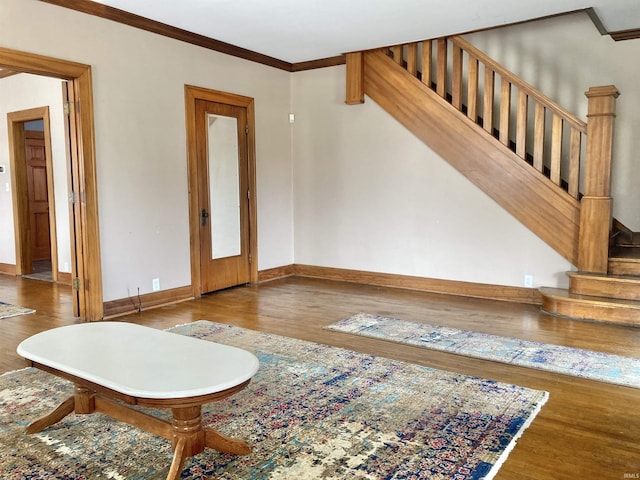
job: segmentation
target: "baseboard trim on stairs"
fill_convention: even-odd
[[[425,292],[460,296],[537,305],[541,305],[542,299],[537,289],[466,282],[393,274],[297,264],[293,264],[259,272],[259,278],[264,281],[293,276],[309,277],[387,287],[421,291]]]
[[[162,291],[149,293],[121,299],[104,302],[103,306],[104,310],[104,319],[106,319],[134,313],[141,311],[186,301],[194,298],[191,285]]]

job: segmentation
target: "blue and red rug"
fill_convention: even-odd
[[[325,327],[330,330],[370,337],[461,355],[558,373],[625,386],[640,388],[640,359],[562,346],[548,344],[422,323],[405,321],[398,319],[363,313],[361,313]]]
[[[208,450],[187,461],[182,479],[354,479],[458,479],[491,479],[547,399],[548,393],[438,370],[327,346],[206,321],[200,321],[172,328],[176,333],[244,348],[256,354],[260,361],[260,370],[246,389],[231,397],[204,407],[204,421],[224,434],[245,439],[253,448],[253,453],[241,457]],[[73,391],[71,384],[33,368],[0,375],[0,471],[4,480],[83,479],[148,479],[165,478],[171,458],[170,442],[100,415],[71,415],[35,435],[25,435],[24,428],[32,420],[48,412]]]

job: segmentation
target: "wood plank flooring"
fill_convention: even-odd
[[[158,328],[204,319],[342,347],[433,367],[503,381],[550,392],[550,399],[525,433],[495,478],[499,480],[555,480],[640,478],[640,389],[621,387],[550,373],[385,342],[323,330],[324,326],[358,312],[364,312],[526,339],[631,356],[640,357],[640,328],[568,320],[544,315],[534,306],[429,294],[412,291],[296,277],[271,281],[257,286],[240,287],[211,294],[199,299],[123,317],[119,319]],[[0,301],[37,309],[37,313],[0,320],[0,373],[24,367],[25,363],[14,351],[22,339],[45,329],[74,323],[69,287],[45,282],[0,275]]]

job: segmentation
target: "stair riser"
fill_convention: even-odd
[[[574,294],[603,297],[607,297],[617,299],[640,301],[640,281],[635,282],[631,281],[627,282],[606,278],[599,279],[570,277],[570,284],[569,291]]]
[[[608,265],[608,273],[614,275],[627,275],[640,276],[640,262],[631,260],[616,260],[610,259]]]
[[[563,299],[543,297],[542,310],[547,313],[571,318],[581,320],[589,320],[626,325],[640,326],[640,308],[631,308],[627,306],[614,306],[573,299]]]

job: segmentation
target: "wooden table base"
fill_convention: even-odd
[[[179,480],[186,458],[202,452],[206,448],[211,448],[224,453],[230,453],[240,455],[245,455],[251,453],[251,447],[242,440],[230,438],[211,428],[204,428],[202,423],[201,404],[184,406],[172,406],[172,421],[168,422],[111,400],[84,386],[76,384],[75,389],[75,394],[64,401],[50,413],[28,425],[25,431],[29,434],[37,433],[45,428],[58,422],[71,413],[81,414],[102,413],[172,441],[174,455],[166,480]],[[228,395],[235,393],[238,389],[233,389]]]

